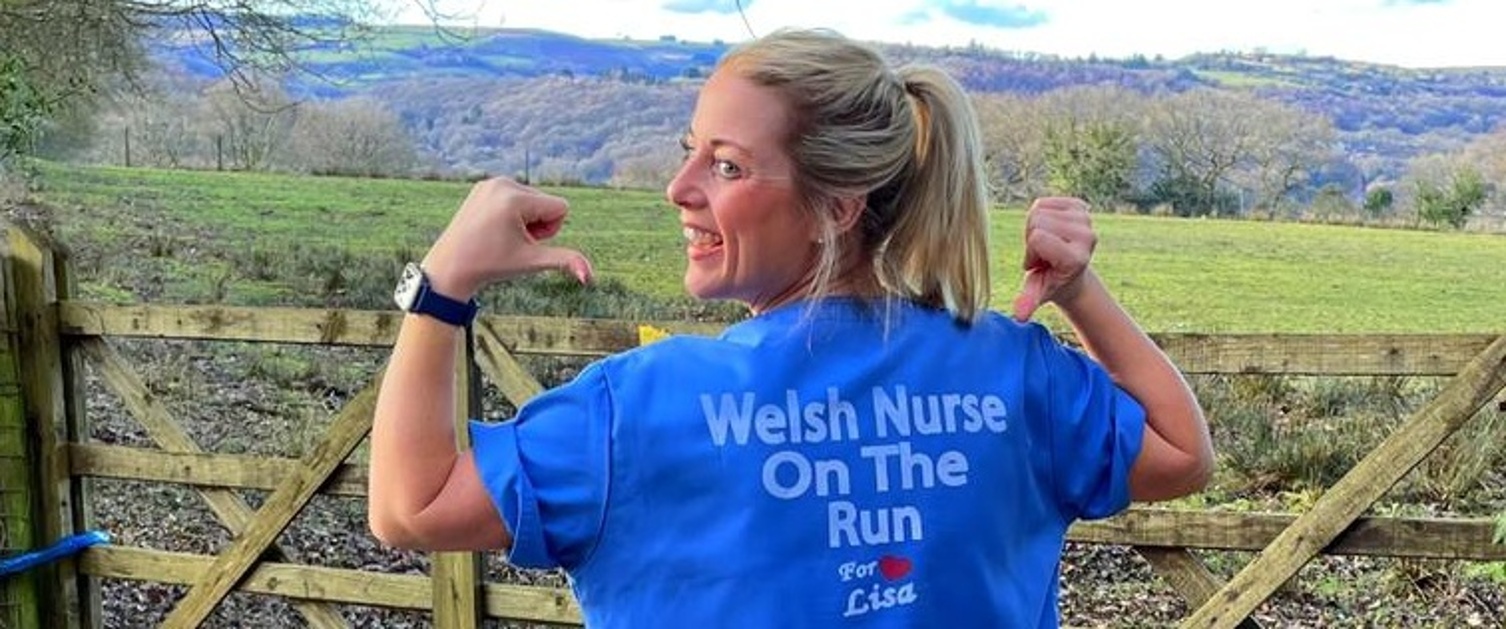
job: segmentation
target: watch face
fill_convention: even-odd
[[[411,311],[419,293],[422,283],[422,272],[416,264],[409,263],[405,267],[399,282],[394,292],[394,300],[399,308],[405,311]]]

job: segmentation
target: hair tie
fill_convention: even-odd
[[[916,127],[915,158],[918,164],[924,164],[928,158],[931,130],[931,113],[924,97],[921,82],[908,79],[902,79],[901,84],[911,107],[912,118]]]
[[[919,82],[907,78],[901,80],[902,87],[907,94],[908,95],[913,98],[919,98],[921,95],[921,86]]]

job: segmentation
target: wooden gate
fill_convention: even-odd
[[[98,577],[146,580],[190,586],[165,623],[172,627],[197,627],[226,595],[235,590],[287,597],[310,627],[346,627],[335,603],[431,610],[438,627],[476,627],[484,616],[547,623],[579,623],[580,615],[567,590],[483,582],[478,553],[437,553],[429,577],[301,565],[274,540],[316,494],[365,495],[365,466],[347,461],[369,430],[379,374],[337,414],[318,443],[299,460],[206,453],[173,418],[109,339],[127,338],[390,347],[401,317],[396,312],[152,305],[117,306],[74,300],[66,261],[22,229],[6,228],[4,259],[4,346],[0,351],[0,520],[7,525],[0,549],[20,549],[90,528],[88,478],[123,478],[192,485],[234,539],[217,557],[115,545],[90,548],[77,558],[2,584],[0,608],[17,627],[98,625]],[[1493,335],[1176,335],[1154,336],[1186,373],[1454,376],[1450,384],[1302,514],[1259,514],[1136,508],[1112,520],[1074,525],[1070,540],[1134,546],[1190,605],[1185,627],[1255,626],[1250,614],[1318,553],[1506,561],[1506,547],[1493,543],[1490,520],[1361,517],[1365,510],[1506,386],[1506,338]],[[478,378],[463,358],[457,407],[474,412],[474,391],[488,382],[516,405],[540,392],[540,384],[514,357],[523,354],[598,356],[638,345],[641,327],[635,322],[486,316],[479,319],[467,354],[485,378]],[[90,442],[80,372],[86,366],[98,374],[152,439],[157,448],[124,447]],[[1258,550],[1260,554],[1228,582],[1221,582],[1192,554],[1191,549]],[[653,325],[678,333],[715,334],[716,326],[662,322]],[[271,491],[261,508],[253,509],[233,492],[234,488]]]

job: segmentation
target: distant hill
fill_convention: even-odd
[[[479,79],[557,77],[601,77],[643,82],[662,82],[698,77],[729,48],[724,42],[697,43],[668,38],[650,41],[626,40],[594,40],[561,33],[530,29],[457,30],[410,26],[376,28],[364,41],[320,43],[297,51],[305,75],[292,78],[291,86],[299,93],[327,97],[351,95],[394,80],[421,79]],[[201,43],[163,38],[152,46],[155,55],[207,79],[222,74]]]
[[[623,146],[677,130],[689,116],[695,81],[705,76],[729,46],[722,42],[693,42],[667,37],[656,40],[590,39],[539,30],[442,31],[431,27],[393,27],[377,29],[366,42],[328,44],[303,50],[298,55],[308,72],[288,79],[289,90],[304,97],[325,98],[366,95],[388,102],[402,115],[439,167],[520,173],[524,157],[588,163],[569,176],[596,181],[610,174],[612,160],[648,150]],[[1506,121],[1506,68],[1410,69],[1320,57],[1238,53],[1201,54],[1180,58],[1080,59],[994,49],[974,44],[947,48],[894,45],[882,47],[894,60],[931,62],[949,69],[970,91],[1036,94],[1067,86],[1114,85],[1147,93],[1177,92],[1198,87],[1249,90],[1332,118],[1346,154],[1381,164],[1380,170],[1394,173],[1414,155],[1452,150]],[[159,58],[196,77],[213,78],[221,71],[192,43],[166,38],[152,47]]]

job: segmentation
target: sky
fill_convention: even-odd
[[[1120,58],[1138,54],[1174,58],[1197,52],[1254,51],[1321,56],[1411,67],[1506,66],[1506,0],[959,0],[740,0],[744,11],[739,15],[737,0],[427,0],[438,3],[444,13],[461,18],[454,23],[486,27],[539,28],[593,38],[653,39],[666,35],[692,41],[738,41],[785,26],[832,28],[855,39],[924,45],[966,45],[974,42],[1000,50],[1084,57],[1090,54]],[[401,21],[423,18],[410,11]]]

